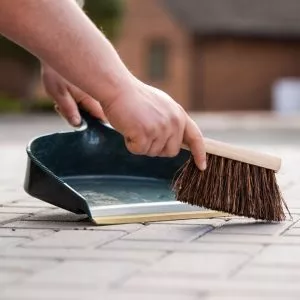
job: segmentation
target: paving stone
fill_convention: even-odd
[[[213,232],[200,238],[195,242],[212,243],[225,243],[242,244],[246,244],[250,245],[251,244],[266,245],[279,244],[296,245],[300,245],[300,239],[295,236],[275,236],[259,235],[255,235],[247,234],[249,235],[235,234],[214,234]]]
[[[0,201],[0,205],[4,205],[12,203],[14,200],[19,199],[19,195],[16,196],[15,193],[5,191],[1,191],[3,192],[0,192],[1,194]],[[4,185],[6,183],[0,183]]]
[[[38,208],[56,208],[56,206],[49,204],[49,203],[32,198],[28,199],[23,199],[25,198],[23,197],[18,198],[24,200],[18,200],[14,201],[10,204],[9,204],[6,206],[15,207]]]
[[[272,245],[268,247],[262,252],[253,259],[253,263],[265,265],[270,264],[274,266],[278,266],[287,265],[291,267],[300,267],[300,246],[275,245]]]
[[[0,207],[0,214],[4,213],[19,214],[32,214],[40,212],[42,212],[46,209],[42,208],[35,207],[15,207],[7,206],[3,205],[5,206]]]
[[[65,289],[60,287],[58,288],[53,288],[45,286],[25,285],[26,286],[19,285],[17,289],[4,289],[2,293],[6,300],[14,300],[18,299],[27,300],[71,300],[94,299],[98,299],[101,295],[101,299],[110,300],[158,300],[202,300],[205,294],[200,292],[196,295],[180,295],[172,293],[163,293],[153,291],[149,291],[146,293],[142,291],[110,290],[91,288],[85,289],[81,287],[79,288],[73,286]]]
[[[134,232],[140,229],[146,227],[141,224],[126,224],[122,225],[102,226],[96,226],[90,221],[83,220],[76,222],[61,222],[63,221],[58,222],[38,221],[28,221],[24,220],[26,221],[22,221],[12,222],[4,225],[1,227],[10,228],[17,228],[40,229],[63,230],[68,230],[72,229],[77,230],[96,230],[115,231]]]
[[[23,217],[19,215],[21,214],[1,213],[0,214],[0,225],[7,222],[12,221],[12,222],[21,217]]]
[[[285,235],[290,236],[300,236],[300,227],[293,227],[295,228],[290,228],[289,230],[285,232]]]
[[[0,257],[0,267],[1,265],[0,274],[1,274],[5,272],[17,272],[21,273],[30,274],[34,272],[34,271],[43,270],[50,268],[58,264],[58,261],[52,260],[44,260],[33,258],[35,259],[28,259],[16,258]]]
[[[224,234],[215,234],[211,233],[200,238],[196,241],[201,242],[222,243],[233,243],[252,244],[256,244],[265,245],[274,243],[276,241],[276,237],[271,236],[257,235],[249,235],[251,234],[245,235]]]
[[[185,274],[173,274],[172,276],[163,274],[154,273],[144,274],[143,273],[131,277],[123,283],[122,288],[138,291],[142,290],[146,293],[153,290],[159,290],[161,293],[169,291],[175,292],[178,294],[194,293],[207,291],[209,296],[206,298],[213,297],[234,297],[231,299],[243,299],[243,297],[264,297],[267,299],[294,299],[295,295],[299,300],[300,287],[298,283],[291,283],[287,282],[275,284],[272,282],[258,282],[248,281],[243,282],[239,281],[222,279],[217,280],[217,277],[201,276],[188,276]]]
[[[300,240],[298,236],[286,235],[282,236],[278,237],[280,238],[275,239],[273,244],[277,244],[290,245],[299,245],[300,247]]]
[[[80,231],[70,230],[68,231],[60,231],[39,239],[33,241],[26,244],[24,247],[43,248],[62,248],[66,249],[71,248],[94,248],[104,244],[121,237],[126,233],[119,231]]]
[[[285,282],[299,282],[300,278],[300,268],[294,267],[277,267],[273,265],[263,265],[251,264],[241,270],[235,275],[235,279],[240,279],[250,281],[271,281],[275,284]]]
[[[11,284],[21,280],[26,274],[18,272],[5,272],[5,270],[0,270],[0,290],[1,288],[0,294],[0,299],[4,299],[2,297],[4,296],[3,293],[2,289],[7,285],[11,285]]]
[[[9,288],[5,288],[1,290],[1,299],[6,300],[53,300],[72,300],[93,299],[97,299],[101,295],[106,295],[105,291],[97,289],[86,288],[77,288],[76,285],[65,288],[48,286],[40,286],[35,284],[29,285],[22,285],[18,284],[17,286],[10,285]],[[104,299],[109,299],[105,297]]]
[[[80,215],[73,213],[67,211],[62,209],[56,208],[52,209],[48,209],[41,212],[40,213],[29,216],[23,220],[32,221],[44,221],[63,222],[70,222],[85,221],[88,219],[87,215],[82,214]]]
[[[52,233],[54,232],[50,230],[28,229],[23,229],[17,228],[19,229],[6,228],[0,227],[0,237],[23,237],[33,239],[42,236],[48,235]]]
[[[293,226],[293,228],[300,228],[300,221],[297,221]]]
[[[86,288],[104,287],[112,285],[122,279],[136,272],[144,266],[144,264],[140,264],[133,262],[123,262],[119,261],[115,262],[103,261],[66,261],[56,267],[49,270],[43,271],[26,279],[23,283],[33,283],[41,286],[44,285],[50,286],[57,288],[64,286],[76,286]]]
[[[242,293],[237,294],[233,294],[228,292],[225,296],[223,291],[218,294],[216,293],[212,293],[211,296],[207,296],[204,300],[283,300],[281,299],[290,300],[297,300],[299,299],[297,295],[285,295],[283,296],[282,294],[278,295],[274,295],[274,293],[270,292],[264,292],[263,295],[259,295],[260,292],[257,292],[257,295],[253,294],[249,296]]]
[[[219,243],[183,243],[163,241],[141,241],[127,240],[121,239],[123,240],[116,240],[112,242],[108,243],[101,248],[104,249],[121,249],[146,250],[157,250],[177,252],[201,252],[224,253],[234,253],[255,254],[263,249],[263,245],[249,244]]]
[[[213,300],[237,299],[241,300],[280,299],[299,299],[300,287],[298,283],[300,266],[298,255],[300,248],[299,228],[300,224],[300,189],[298,171],[295,167],[300,161],[300,146],[280,144],[280,138],[276,136],[276,146],[267,145],[265,141],[257,139],[256,149],[271,151],[283,158],[283,168],[277,177],[293,216],[295,224],[288,221],[280,224],[260,224],[250,219],[237,217],[216,219],[184,220],[144,224],[135,224],[104,226],[95,226],[92,222],[33,198],[25,193],[22,186],[26,167],[26,156],[25,149],[27,137],[49,130],[49,119],[46,127],[44,118],[33,122],[32,118],[19,121],[18,126],[26,125],[26,130],[18,134],[15,121],[9,124],[0,117],[0,137],[5,126],[5,132],[17,132],[12,137],[6,134],[0,146],[0,215],[20,215],[17,221],[10,219],[0,225],[0,300],[72,299],[99,298],[115,300],[155,299],[190,300],[194,299]],[[231,136],[240,143],[252,144],[242,136],[226,130],[214,132],[220,136]],[[120,236],[110,239],[103,245],[94,235],[111,235],[102,231],[120,232]],[[281,123],[276,120],[276,126],[282,126]],[[218,122],[210,122],[217,128]],[[126,233],[132,233],[123,238]]]
[[[135,223],[131,224],[125,224],[115,225],[99,226],[93,227],[94,229],[99,230],[109,230],[124,231],[128,233],[131,233],[139,230],[144,228],[146,226],[143,224],[138,223]]]
[[[290,210],[292,214],[297,215],[299,215],[300,213],[300,208],[291,208]]]
[[[236,220],[231,220],[233,221],[229,221],[221,227],[220,227],[216,229],[211,233],[216,234],[227,234],[260,235],[279,235],[284,231],[290,226],[292,225],[292,222],[273,223],[255,222],[244,223],[240,223]]]
[[[213,229],[213,227],[208,225],[188,225],[166,224],[151,224],[146,226],[142,229],[138,231],[128,235],[124,237],[124,239],[135,240],[154,240],[175,241],[179,242],[184,241],[189,241],[197,238],[205,234]]]
[[[185,294],[179,295],[172,292],[168,293],[162,293],[158,291],[155,294],[155,291],[150,292],[136,291],[112,291],[106,294],[105,295],[105,299],[110,300],[142,300],[140,299],[147,300],[200,300],[206,300],[206,293],[205,291],[201,292],[196,293],[198,294],[192,295],[187,293]]]
[[[116,261],[131,261],[141,263],[145,263],[154,262],[160,259],[166,255],[166,251],[160,250],[148,250],[144,251],[113,249],[96,249],[98,250],[90,249],[72,249],[40,248],[39,249],[33,248],[27,248],[16,247],[10,248],[0,249],[0,258],[7,258],[14,259],[12,258],[35,259],[46,259],[82,261],[86,261],[107,260],[115,262]]]
[[[202,275],[209,276],[222,277],[229,274],[233,270],[245,263],[249,258],[249,256],[244,254],[228,253],[186,253],[183,252],[179,253],[174,253],[161,260],[154,265],[150,270],[155,272],[168,273],[173,275],[177,273],[187,274],[194,275]]]
[[[29,238],[21,237],[15,237],[17,238],[11,237],[0,237],[0,249],[4,249],[6,247],[17,245],[21,243],[24,243],[30,241],[30,239]]]
[[[8,228],[12,228],[43,229],[60,230],[81,229],[89,228],[90,229],[95,229],[98,227],[92,226],[92,222],[83,220],[79,222],[61,222],[63,221],[58,222],[38,221],[28,221],[24,220],[26,221],[19,221],[13,222],[6,224],[2,227]]]

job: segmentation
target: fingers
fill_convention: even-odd
[[[52,93],[52,95],[51,95],[54,99],[56,103],[55,108],[58,113],[63,117],[73,126],[79,126],[81,123],[81,117],[78,111],[78,108],[76,103],[73,98],[69,93],[68,91],[64,91],[64,93]]]
[[[198,127],[195,123],[191,118],[187,117],[187,121],[184,133],[183,141],[189,148],[194,158],[195,163],[199,169],[204,171],[206,168],[206,154],[204,142],[202,135]]]
[[[130,152],[133,154],[140,155],[147,155],[149,151],[151,144],[149,140],[144,136],[145,137],[141,137],[133,138],[135,137],[129,138],[130,137],[125,138],[125,143],[128,150]]]
[[[96,118],[97,118],[103,121],[107,121],[106,117],[100,104],[100,103],[84,92],[80,89],[75,86],[71,85],[68,88],[68,89],[73,98],[80,107],[89,113]]]
[[[75,126],[79,126],[81,122],[81,118],[78,110],[77,105],[67,89],[67,82],[57,73],[53,69],[46,65],[43,65],[42,73],[42,77],[45,89],[48,95],[53,98],[56,104],[55,107],[56,111],[68,121],[71,125]]]

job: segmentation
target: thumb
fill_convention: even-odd
[[[187,116],[187,121],[184,133],[183,141],[189,148],[194,158],[195,163],[199,169],[203,171],[205,170],[207,165],[206,160],[206,155],[205,146],[202,134],[200,130],[196,124],[191,118]]]

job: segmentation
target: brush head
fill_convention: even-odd
[[[179,172],[179,174],[174,183],[174,189],[177,200],[186,203],[232,214],[261,220],[274,221],[282,221],[285,219],[284,206],[288,210],[287,206],[283,199],[279,188],[276,181],[275,171],[215,155],[207,154],[207,168],[204,172],[199,170],[195,164],[193,157],[188,160]]]

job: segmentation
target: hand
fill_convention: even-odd
[[[101,106],[100,103],[78,88],[70,83],[59,74],[47,64],[42,64],[42,78],[45,89],[48,95],[52,97],[55,103],[55,108],[57,112],[61,115],[73,126],[79,126],[81,123],[81,117],[78,110],[78,105],[95,117],[105,121],[106,119]]]
[[[202,135],[197,126],[180,105],[175,102],[170,96],[160,90],[142,83],[134,78],[131,85],[127,85],[119,94],[119,96],[108,104],[103,105],[104,112],[112,126],[124,136],[127,148],[131,152],[135,154],[151,156],[171,157],[175,156],[179,153],[182,143],[186,144],[190,149],[194,157],[196,165],[203,171],[206,167],[206,154]]]

